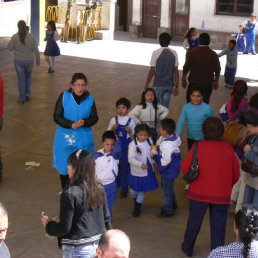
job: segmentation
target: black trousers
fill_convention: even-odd
[[[209,104],[210,97],[212,93],[212,90],[213,84],[209,84],[205,85],[201,85],[200,88],[202,89],[203,95],[203,100],[205,103]],[[194,85],[190,84],[188,86],[186,97],[187,103],[191,102],[190,95],[192,88],[197,87],[198,87],[198,85]]]
[[[189,138],[187,138],[188,149],[190,152],[190,148],[191,149],[193,144],[196,142],[197,142],[199,141]]]

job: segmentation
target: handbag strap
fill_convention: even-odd
[[[193,156],[192,161],[192,165],[198,165],[197,153],[198,147],[198,142],[195,142],[194,147]]]

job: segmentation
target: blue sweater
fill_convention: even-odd
[[[180,116],[177,128],[177,133],[178,135],[182,135],[182,134],[186,120],[187,122],[187,137],[191,139],[198,140],[203,140],[202,124],[206,119],[206,118],[214,116],[213,112],[210,106],[203,102],[199,105],[194,105],[191,103],[189,103],[183,106],[181,115]]]

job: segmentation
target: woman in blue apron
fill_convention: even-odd
[[[69,155],[76,150],[81,149],[85,150],[93,154],[94,152],[94,145],[92,131],[91,127],[97,123],[98,119],[96,107],[93,98],[86,89],[87,79],[85,75],[81,73],[75,73],[72,78],[71,87],[68,91],[64,91],[59,97],[56,104],[54,115],[54,119],[58,126],[56,132],[54,143],[54,149],[53,166],[59,171],[62,187],[64,189],[69,178],[67,168]]]

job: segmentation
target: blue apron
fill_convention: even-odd
[[[188,50],[190,50],[199,46],[199,38],[198,37],[194,40],[188,40],[189,48]]]
[[[54,144],[54,152],[53,167],[56,167],[60,174],[64,175],[68,174],[67,168],[68,164],[68,159],[71,153],[79,149],[87,150],[90,154],[94,152],[94,143],[93,141],[92,128],[83,126],[76,129],[69,128],[65,128],[59,125],[58,126],[56,132]],[[64,118],[71,121],[77,121],[81,119],[87,119],[90,115],[91,109],[93,102],[93,98],[90,94],[79,106],[76,102],[71,92],[65,91],[63,97],[64,114]]]
[[[118,186],[121,186],[121,192],[128,192],[128,175],[130,171],[130,165],[128,161],[128,147],[131,141],[131,138],[127,138],[127,133],[125,129],[126,126],[130,126],[129,125],[131,121],[130,117],[125,125],[120,125],[118,122],[118,118],[116,115],[115,119],[117,125],[118,123],[118,127],[115,131],[115,133],[118,137],[121,144],[121,150],[122,154],[120,159],[118,169],[119,167],[119,174],[118,172],[117,182]]]

